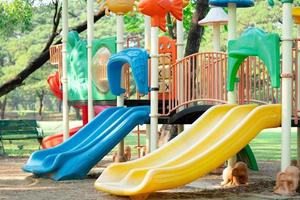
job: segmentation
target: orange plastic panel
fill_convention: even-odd
[[[182,10],[183,8],[183,1],[181,0],[161,0],[157,1],[151,0],[141,0],[138,6],[140,12],[146,15],[151,16],[152,20],[152,27],[159,27],[161,30],[166,31],[166,14],[170,12],[176,19],[181,20],[182,20],[183,14]]]

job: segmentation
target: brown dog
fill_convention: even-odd
[[[248,183],[248,172],[247,165],[243,162],[237,162],[234,166],[233,168],[228,166],[228,167],[224,169],[223,174],[223,182],[221,182],[221,185],[224,186],[234,186],[247,185]]]
[[[298,188],[299,180],[299,176],[300,172],[298,167],[294,166],[288,166],[284,172],[279,172],[276,176],[276,184],[274,188],[274,193],[284,195],[292,195],[296,193],[296,189]]]
[[[124,152],[124,158],[120,158],[118,155],[118,152],[114,152],[113,155],[112,159],[114,163],[115,162],[125,162],[131,160],[131,148],[128,146],[126,146]]]

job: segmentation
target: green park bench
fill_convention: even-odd
[[[40,145],[44,136],[42,129],[39,126],[36,120],[0,120],[0,145],[2,145],[2,152],[5,153],[5,151],[3,143],[4,140],[10,140],[8,141],[18,140],[37,139]]]

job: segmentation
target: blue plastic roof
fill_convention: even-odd
[[[122,76],[122,69],[123,65],[127,63],[130,65],[135,82],[139,93],[147,95],[149,91],[148,84],[148,60],[149,56],[146,50],[138,48],[128,48],[110,57],[107,67],[107,73],[109,84],[110,89],[113,94],[118,96],[125,92],[125,88],[121,88],[121,82]]]
[[[228,7],[228,3],[235,3],[237,7],[250,7],[254,6],[254,0],[209,0],[209,4],[214,6],[223,7]]]

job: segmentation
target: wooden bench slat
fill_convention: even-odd
[[[3,140],[19,140],[36,139],[40,142],[41,142],[44,136],[42,129],[39,128],[39,125],[36,120],[0,120],[0,142],[2,143]]]

